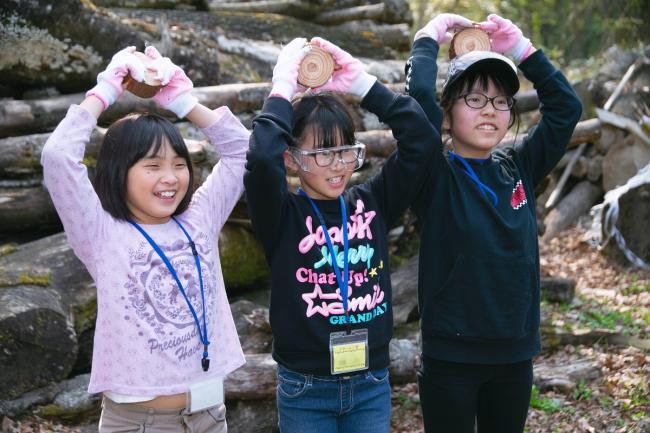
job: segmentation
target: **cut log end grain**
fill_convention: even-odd
[[[455,34],[450,44],[449,55],[450,60],[456,57],[472,51],[490,51],[491,48],[489,36],[483,30],[476,28],[467,28]]]
[[[324,84],[328,81],[332,74],[334,69],[334,60],[330,54],[318,47],[312,46],[309,52],[301,62],[298,75],[298,82],[302,85],[311,88],[322,86]]]
[[[141,98],[152,98],[162,87],[160,80],[155,79],[156,75],[155,72],[147,67],[150,66],[153,60],[143,53],[137,51],[133,54],[141,60],[145,67],[144,80],[143,82],[139,82],[132,78],[130,74],[124,79],[124,83],[128,91]]]

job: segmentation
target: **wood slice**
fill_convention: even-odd
[[[146,67],[152,62],[152,59],[143,53],[137,51],[133,53],[142,61],[145,66],[144,82],[139,82],[132,78],[130,74],[125,78],[124,82],[126,85],[126,90],[141,98],[151,98],[163,87],[160,81],[155,78],[155,73]]]
[[[450,60],[456,57],[471,51],[491,51],[491,46],[488,34],[481,29],[473,27],[474,28],[467,28],[455,34],[450,44],[449,55]]]
[[[312,46],[309,52],[301,62],[298,75],[298,83],[306,87],[313,88],[321,86],[327,82],[333,73],[334,67],[334,61],[331,55],[319,47],[315,46]]]

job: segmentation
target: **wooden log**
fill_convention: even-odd
[[[586,359],[580,359],[569,364],[557,365],[548,365],[544,363],[538,363],[533,366],[533,371],[534,383],[541,393],[551,390],[567,393],[572,392],[575,388],[577,383],[597,379],[601,377],[602,373],[597,363],[592,360]]]
[[[201,9],[200,7],[201,1],[191,0],[93,0],[93,3],[97,6],[111,8],[120,8],[169,9],[181,8],[186,10]]]
[[[298,18],[309,19],[313,17],[322,11],[333,2],[330,0],[312,1],[292,0],[266,0],[243,2],[225,3],[214,1],[208,1],[208,10],[213,13],[226,12],[239,12],[251,14],[256,13],[263,13],[284,15]]]
[[[542,239],[544,242],[548,242],[563,230],[572,225],[577,219],[580,216],[587,212],[602,196],[603,192],[601,187],[586,181],[582,181],[575,186],[559,203],[555,208],[551,210],[545,218],[544,222],[546,229]]]
[[[584,345],[607,344],[617,346],[632,346],[650,353],[650,341],[636,337],[623,335],[618,332],[606,329],[581,329],[570,331],[560,331],[548,325],[542,325],[541,330],[543,349],[551,351],[566,345]]]
[[[392,24],[405,23],[412,24],[413,20],[408,3],[403,0],[387,0],[380,3],[368,5],[364,5],[341,9],[331,10],[321,13],[314,18],[314,22],[325,25],[335,25],[350,21],[363,20],[372,20],[378,22]]]
[[[600,136],[602,123],[596,118],[579,122],[574,130],[567,148],[571,149],[583,143],[597,141]],[[512,137],[504,140],[499,144],[499,147],[506,147],[514,145],[515,141]],[[528,135],[525,133],[523,134],[519,134],[516,138],[517,143],[519,143]]]

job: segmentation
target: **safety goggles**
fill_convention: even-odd
[[[363,165],[366,147],[363,143],[356,141],[354,145],[336,147],[313,150],[306,150],[295,147],[290,147],[289,150],[295,161],[303,171],[310,172],[309,168],[308,159],[311,158],[318,167],[329,167],[336,161],[343,165],[345,170],[352,171],[359,169]]]

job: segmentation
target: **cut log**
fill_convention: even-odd
[[[555,208],[550,211],[544,220],[546,230],[542,238],[543,242],[548,242],[562,231],[572,225],[577,219],[580,216],[587,212],[601,198],[603,193],[602,188],[587,181],[582,181],[575,186],[559,203]]]
[[[601,131],[601,123],[595,118],[587,120],[578,123],[575,128],[569,143],[567,147],[570,149],[577,146],[582,143],[591,142],[599,139]],[[515,141],[511,138],[505,139],[499,144],[499,147],[505,147],[512,146]],[[519,134],[516,138],[517,143],[521,143],[522,141],[528,134]]]

